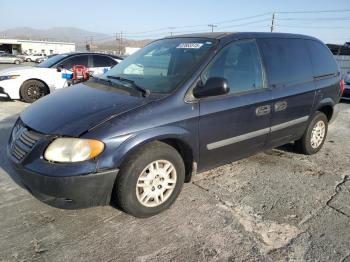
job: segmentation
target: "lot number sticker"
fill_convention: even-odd
[[[198,49],[202,47],[203,45],[203,43],[183,43],[179,44],[176,48],[189,49]]]

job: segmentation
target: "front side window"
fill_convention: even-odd
[[[88,67],[88,55],[77,55],[79,56],[75,56],[68,58],[59,64],[58,66],[61,66],[66,69],[71,69],[76,65],[82,65],[86,67]]]
[[[230,88],[230,93],[239,93],[256,90],[263,88],[263,77],[260,58],[255,40],[245,40],[232,43],[223,48],[212,61],[203,73],[201,79],[204,85],[208,79],[214,77],[220,77],[226,79]]]
[[[138,85],[152,92],[159,93],[169,93],[175,89],[178,85],[193,73],[203,60],[216,45],[217,41],[212,39],[200,38],[171,38],[156,41],[141,49],[127,58],[107,72],[102,78],[114,78],[119,77],[133,81]]]

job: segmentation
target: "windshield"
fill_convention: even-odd
[[[175,89],[179,83],[192,74],[204,58],[216,45],[216,40],[201,38],[173,38],[171,39],[165,39],[156,41],[138,51],[124,60],[102,76],[102,78],[111,79],[126,79],[133,82],[137,85],[151,92],[160,93],[169,93]]]
[[[41,63],[35,66],[38,67],[45,68],[49,68],[56,64],[58,62],[68,56],[65,54],[58,54],[60,55],[56,55],[50,58],[49,58]]]

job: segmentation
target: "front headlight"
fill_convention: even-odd
[[[20,76],[18,75],[7,75],[5,76],[0,76],[0,81],[14,79]]]
[[[101,154],[104,149],[104,145],[101,141],[89,139],[67,138],[57,138],[49,145],[45,151],[44,155],[45,159],[49,161],[60,162],[78,162],[88,160],[93,158]]]

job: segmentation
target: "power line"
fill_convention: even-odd
[[[294,28],[292,27],[297,28],[309,28],[326,29],[348,29],[350,28],[342,25],[343,26],[332,25],[334,26],[315,26],[299,25],[290,25],[278,24],[274,26],[279,27],[289,27]]]
[[[328,18],[277,18],[277,20],[281,20],[290,21],[294,20],[309,21],[327,21],[331,20],[338,21],[350,20],[350,17],[336,18],[330,17]]]
[[[300,11],[279,11],[275,13],[284,14],[297,14],[314,13],[337,13],[350,12],[350,9],[345,9],[341,10],[337,9],[339,10],[316,10]]]
[[[263,16],[266,16],[271,14],[271,12],[265,12],[267,13],[263,13],[251,16],[244,17],[233,19],[215,22],[213,23],[208,23],[211,25],[217,25],[230,23],[239,21],[246,20]],[[168,30],[169,28],[169,27],[162,27],[164,28],[159,28],[157,29],[140,32],[128,32],[127,34],[135,35],[140,34],[150,33]],[[188,25],[173,27],[171,27],[173,29],[191,28],[200,27],[205,27],[209,25],[207,24],[199,24],[195,25]]]

